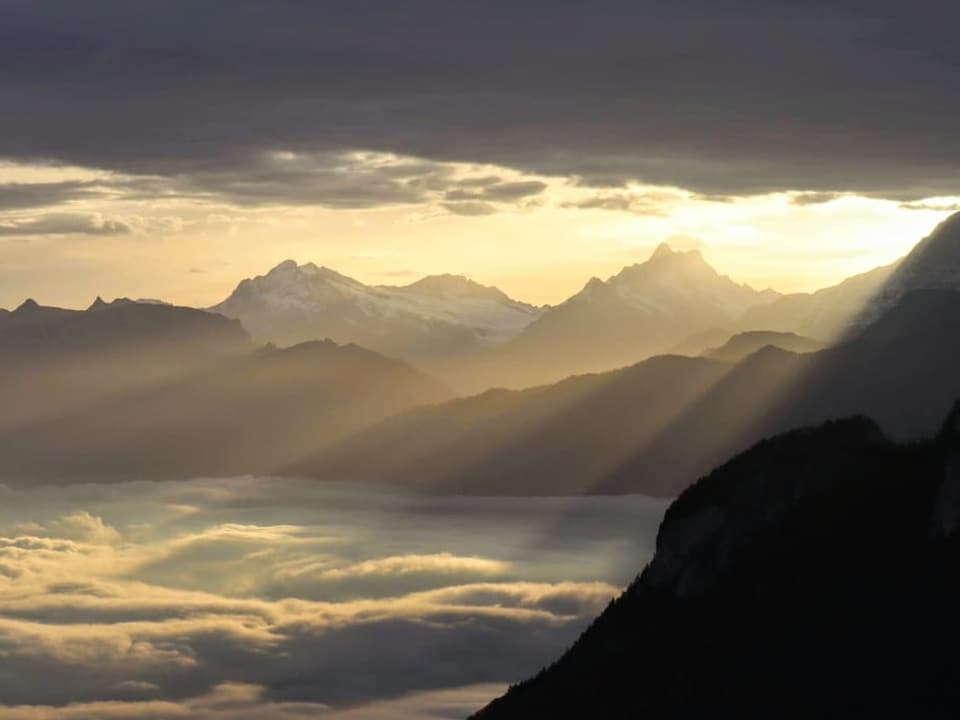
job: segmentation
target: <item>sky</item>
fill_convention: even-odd
[[[591,276],[607,277],[625,265],[645,260],[659,242],[699,248],[717,269],[761,289],[812,290],[897,259],[960,204],[960,96],[953,90],[960,63],[954,32],[959,13],[953,0],[809,2],[731,0],[453,3],[437,0],[224,1],[0,0],[0,306],[11,307],[32,296],[44,303],[83,307],[97,295],[147,297],[203,306],[221,301],[241,278],[261,274],[286,258],[325,265],[368,283],[405,284],[431,273],[463,273],[532,303],[556,303],[580,289]]]

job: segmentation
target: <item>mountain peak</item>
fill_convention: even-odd
[[[281,272],[292,271],[299,269],[298,263],[292,259],[286,259],[278,264],[269,271],[267,275]]]
[[[677,254],[667,242],[662,242],[656,247],[649,260],[656,260],[668,257],[671,257]]]
[[[331,281],[348,284],[354,286],[360,285],[357,281],[325,266],[319,266],[312,262],[298,264],[295,260],[287,259],[275,266],[264,276],[258,276],[258,279],[265,279],[274,287],[300,284],[321,281]]]
[[[656,248],[650,257],[648,262],[672,260],[695,260],[701,262],[706,262],[700,250],[696,248],[685,250],[676,250],[667,242],[662,242]]]
[[[88,311],[93,311],[103,309],[109,305],[104,301],[102,297],[98,295],[92,304],[88,307]]]
[[[32,298],[28,298],[19,306],[18,306],[14,312],[29,312],[37,309],[41,306]]]

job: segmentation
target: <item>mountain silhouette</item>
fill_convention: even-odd
[[[44,313],[46,320],[0,330],[0,473],[6,482],[171,478],[212,474],[269,473],[377,421],[421,403],[445,400],[451,396],[444,386],[406,364],[355,346],[340,346],[330,341],[306,343],[289,348],[256,348],[237,321],[204,311],[123,300],[110,303],[97,302],[85,312]]]
[[[60,415],[70,410],[94,403],[112,394],[145,387],[203,371],[231,357],[251,352],[255,347],[238,322],[195,309],[118,300],[111,303],[95,302],[87,312],[40,306],[31,299],[0,321],[0,429]]]
[[[954,717],[960,709],[960,659],[950,650],[960,639],[960,576],[956,574],[960,545],[960,405],[933,439],[909,445],[895,445],[872,420],[856,418],[799,430],[764,441],[710,473],[682,494],[668,509],[660,529],[654,559],[558,661],[473,716],[474,720],[670,718],[730,717],[745,718]]]
[[[29,298],[13,311],[0,308],[0,332],[9,329],[47,322],[74,314],[77,311],[40,305],[34,299]]]

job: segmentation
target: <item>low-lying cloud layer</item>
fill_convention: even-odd
[[[5,670],[0,676],[0,716],[14,718],[297,718],[461,717],[560,652],[648,558],[663,504],[643,499],[427,499],[291,481],[244,479],[3,491],[0,520],[0,644]]]

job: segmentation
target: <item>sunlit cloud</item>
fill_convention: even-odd
[[[649,556],[663,503],[642,498],[597,500],[425,498],[311,482],[234,478],[176,483],[142,483],[0,490],[0,653],[16,672],[0,674],[0,716],[30,718],[173,717],[177,718],[312,717],[341,719],[388,717],[462,717],[500,692],[503,685],[534,671],[568,644],[634,574],[637,557]],[[543,519],[580,513],[559,544],[539,537]],[[596,562],[597,549],[611,547],[603,562]],[[488,536],[491,521],[501,528],[495,539]],[[469,669],[457,659],[470,655]]]

